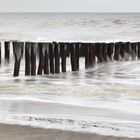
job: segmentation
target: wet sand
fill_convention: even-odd
[[[110,136],[106,136],[98,135],[91,133],[85,133],[77,132],[67,131],[52,129],[34,128],[33,128],[29,126],[12,125],[4,124],[0,124],[0,140],[138,140],[140,139],[132,138],[118,137]]]

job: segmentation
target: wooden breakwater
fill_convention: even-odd
[[[65,42],[50,42],[52,43],[46,42],[39,42],[41,43],[35,42],[23,42],[15,41],[11,42],[12,46],[11,46],[9,41],[5,41],[4,44],[5,55],[5,59],[9,64],[10,54],[10,47],[13,47],[13,52],[15,60],[13,76],[19,76],[21,59],[25,59],[25,75],[31,75],[31,76],[47,74],[51,73],[52,74],[56,73],[65,72],[67,71],[67,63],[66,59],[69,58],[71,63],[71,70],[74,71],[78,71],[80,66],[79,63],[81,57],[86,59],[85,60],[85,68],[93,67],[96,64],[111,61],[120,61],[118,60],[125,61],[138,60],[140,57],[140,42],[126,42],[104,43],[89,43],[73,42],[69,43]],[[1,62],[1,45],[0,47],[0,64]],[[39,59],[39,64],[36,63],[37,59]]]

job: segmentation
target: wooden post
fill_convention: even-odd
[[[45,53],[44,64],[44,74],[49,74],[49,43],[45,43],[44,46]]]
[[[125,52],[126,54],[125,61],[129,61],[129,60],[131,53],[130,42],[126,42],[125,45]]]
[[[85,44],[83,43],[81,43],[80,52],[80,57],[85,57]]]
[[[102,43],[96,43],[96,55],[99,63],[102,62],[103,62],[102,51]]]
[[[5,43],[4,41],[5,49],[5,59],[7,63],[9,63],[10,53],[10,43],[11,42],[7,41]]]
[[[13,42],[13,48],[15,59],[14,69],[14,73],[13,76],[15,77],[19,76],[20,64],[21,59],[22,55],[21,56],[22,50],[24,43],[18,42]]]
[[[70,56],[70,47],[69,49],[70,43],[66,42],[68,43],[65,43],[66,49],[66,58]]]
[[[93,65],[94,64],[96,60],[95,61],[95,56],[96,48],[95,43],[92,43],[92,51],[93,59],[92,57],[93,61]]]
[[[27,42],[25,44],[25,75],[30,75],[31,71],[31,64],[30,66],[31,62],[31,43]]]
[[[85,68],[89,68],[90,66],[90,61],[89,50],[90,44],[88,43],[86,43],[84,44],[85,48]]]
[[[23,46],[21,52],[21,56],[23,59],[24,53],[25,46],[24,48],[25,44],[23,41]]]
[[[54,74],[55,71],[54,66],[54,45],[55,44],[51,43],[49,45],[49,52],[50,66],[50,73]]]
[[[72,43],[70,45],[70,51],[71,61],[71,65],[72,71],[76,71],[77,70],[76,63],[75,50],[75,45],[76,44]]]
[[[130,44],[130,42],[126,42],[125,45],[125,52],[130,55],[131,51]]]
[[[58,43],[54,42],[54,48],[55,62],[55,73],[60,73],[60,48]]]
[[[113,53],[114,43],[109,43],[107,44],[108,48],[107,46],[107,52],[108,56],[112,62],[112,57]]]
[[[94,52],[93,48],[93,44],[91,43],[89,43],[89,62],[90,66],[93,66],[94,60],[95,62],[94,58],[94,54],[93,50]]]
[[[121,41],[120,51],[120,55],[122,58],[122,60],[124,60],[125,50],[125,43],[122,43]]]
[[[62,72],[66,72],[66,54],[67,56],[66,49],[66,45],[67,45],[69,44],[61,43],[60,43],[61,57],[61,66]]]
[[[66,45],[65,44],[66,48],[66,57],[69,57],[70,55],[70,43],[65,43]]]
[[[38,75],[42,75],[42,74],[44,67],[44,60],[43,47],[43,43],[38,43],[39,59],[38,72],[37,73]]]
[[[75,51],[76,55],[75,53],[76,59],[76,67],[78,71],[79,69],[79,58],[80,54],[80,50],[79,46],[80,48],[80,43],[76,42],[78,43],[75,43]]]
[[[140,42],[138,42],[138,59],[140,59]]]
[[[132,60],[135,60],[136,59],[137,47],[137,43],[131,43],[131,51],[132,55],[131,53]]]
[[[31,43],[31,75],[34,76],[36,75],[36,43]]]
[[[106,43],[102,43],[102,54],[104,62],[107,62],[107,44]]]
[[[115,46],[114,58],[117,62],[119,60],[119,56],[120,52],[121,42],[117,42],[116,41]]]

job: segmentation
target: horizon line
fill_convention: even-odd
[[[129,14],[134,13],[135,14],[140,13],[140,11],[138,12],[129,12],[131,11],[127,12],[125,11],[123,12],[119,11],[121,12],[115,11],[117,12],[99,12],[101,11],[97,12],[88,12],[84,11],[86,12],[81,11],[77,12],[73,12],[69,11],[70,12],[66,11],[62,11],[56,12],[58,11],[54,12],[49,11],[51,12],[47,11],[49,12],[45,11],[0,11],[0,13],[51,13],[49,14],[53,13],[51,14],[56,13],[69,13],[67,14],[71,13],[75,14],[74,13],[76,14],[77,13],[88,13],[86,14],[90,13],[88,14],[92,13],[99,14],[97,13],[101,14],[99,13],[104,14],[102,13],[107,14],[120,14],[118,13],[122,14],[120,13],[124,14],[122,13],[126,14],[124,13],[131,13]]]

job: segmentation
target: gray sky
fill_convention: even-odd
[[[140,0],[0,0],[0,12],[140,12]]]

